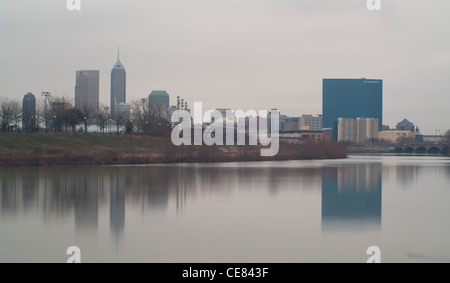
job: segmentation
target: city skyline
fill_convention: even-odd
[[[450,3],[442,1],[435,5],[401,0],[383,3],[383,10],[375,13],[367,11],[365,4],[354,0],[313,2],[315,1],[250,1],[243,3],[232,0],[213,3],[205,1],[195,1],[189,4],[178,1],[172,3],[116,1],[112,3],[101,0],[83,5],[83,10],[77,13],[68,12],[62,2],[61,8],[52,1],[43,0],[31,10],[23,10],[21,1],[0,4],[0,31],[2,35],[2,63],[9,67],[0,71],[0,82],[3,87],[2,96],[20,99],[27,92],[38,94],[43,91],[51,91],[53,95],[73,97],[73,71],[80,69],[100,69],[100,101],[110,101],[110,85],[108,72],[111,68],[111,58],[116,56],[116,46],[120,45],[127,62],[128,84],[128,100],[138,99],[147,96],[152,89],[165,89],[175,96],[180,95],[190,102],[203,101],[206,108],[261,109],[279,108],[290,117],[304,113],[321,114],[321,79],[328,77],[356,78],[360,77],[383,78],[385,85],[384,122],[392,126],[405,118],[417,122],[424,133],[433,135],[438,128],[444,133],[448,127],[441,118],[450,100],[446,95],[446,74],[450,65],[449,40],[440,36],[450,28],[445,12]],[[49,42],[28,48],[30,42]],[[116,21],[119,15],[123,21]]]
[[[166,281],[263,279],[285,282],[298,277],[301,263],[431,263],[450,262],[450,227],[448,223],[450,191],[450,125],[447,120],[450,65],[450,1],[370,0],[115,0],[38,0],[0,1],[0,166],[0,225],[0,263],[138,263],[157,264],[151,274]]]

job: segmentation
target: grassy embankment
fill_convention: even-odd
[[[45,166],[68,165],[96,165],[129,164],[167,163],[182,162],[224,162],[247,161],[284,160],[311,159],[344,158],[348,155],[345,146],[335,143],[305,144],[301,145],[281,144],[278,156],[271,158],[260,158],[260,147],[248,146],[187,146],[175,147],[168,139],[143,136],[91,135],[41,134],[28,135],[24,134],[0,134],[0,166]]]

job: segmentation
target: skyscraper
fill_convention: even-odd
[[[353,119],[360,118],[377,118],[379,125],[379,131],[382,131],[383,119],[383,80],[361,79],[323,79],[323,128],[332,128],[333,139],[337,140],[338,136],[338,118],[349,118]]]
[[[169,95],[166,91],[162,90],[156,90],[151,92],[149,96],[149,105],[151,109],[149,110],[154,111],[155,111],[158,117],[158,118],[162,118],[167,119],[167,115],[169,108],[169,102],[170,100]]]
[[[35,132],[36,128],[36,101],[35,96],[31,93],[27,93],[24,97],[23,101],[22,110],[22,129],[27,133],[31,133]]]
[[[75,108],[80,110],[87,114],[86,112],[91,112],[89,113],[97,112],[99,108],[99,70],[82,70],[76,72],[75,100]]]
[[[118,59],[111,72],[111,113],[114,117],[116,109],[116,105],[121,104],[126,104],[126,72],[123,65],[120,61],[120,54],[118,51]]]

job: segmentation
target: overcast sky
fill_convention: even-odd
[[[117,45],[121,50],[121,61],[127,70],[127,100],[146,97],[153,89],[165,89],[171,96],[171,103],[175,104],[177,95],[182,96],[192,105],[194,101],[203,101],[204,108],[261,109],[279,108],[283,114],[297,116],[305,113],[316,114],[322,113],[322,78],[368,78],[384,80],[384,123],[393,126],[404,118],[411,120],[426,134],[434,134],[437,128],[443,131],[450,128],[449,114],[450,110],[450,0],[382,0],[382,12],[367,11],[365,0],[81,0],[82,11],[67,11],[65,0],[0,0],[0,96],[21,99],[29,91],[40,97],[41,91],[50,91],[55,95],[74,97],[75,71],[83,69],[100,69],[100,101],[109,105],[110,71],[116,61]]]

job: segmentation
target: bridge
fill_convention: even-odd
[[[428,146],[422,145],[404,145],[406,146],[401,146],[395,147],[395,148],[393,152],[396,153],[417,154],[424,154],[437,155],[441,154],[444,155],[448,155],[449,153],[448,149],[448,145],[426,145]]]

